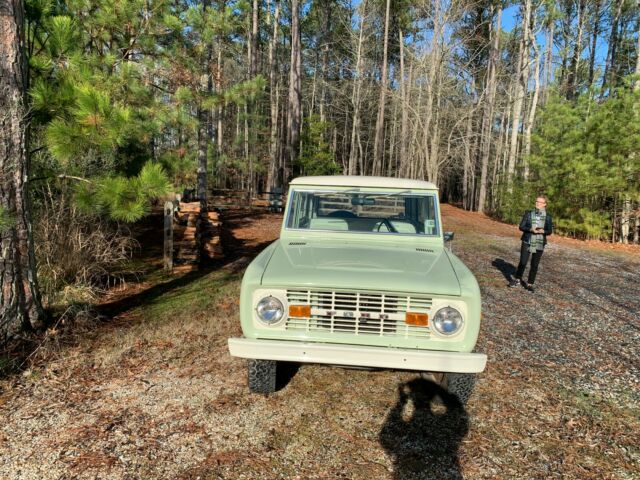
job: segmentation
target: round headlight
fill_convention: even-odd
[[[270,325],[274,324],[280,321],[284,314],[284,307],[280,300],[272,296],[268,296],[261,299],[257,304],[256,311],[259,318],[264,322]]]
[[[443,335],[452,335],[458,332],[463,327],[463,319],[459,311],[451,307],[444,307],[437,311],[433,319],[433,324],[438,332]]]

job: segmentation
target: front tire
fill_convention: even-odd
[[[248,372],[248,384],[249,390],[254,393],[270,394],[276,392],[277,361],[273,360],[269,360],[249,359],[247,370]]]
[[[450,394],[455,395],[462,405],[466,405],[474,389],[476,378],[475,374],[469,373],[445,373],[442,382],[442,387],[446,389]]]

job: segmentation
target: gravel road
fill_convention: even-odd
[[[228,263],[156,287],[154,295],[109,319],[84,324],[86,334],[58,333],[64,340],[47,340],[47,355],[35,355],[22,372],[0,380],[0,479],[139,479],[296,479],[640,479],[640,360],[639,356],[640,302],[640,249],[617,250],[553,237],[543,257],[536,294],[506,287],[506,277],[515,270],[519,248],[517,228],[447,206],[443,210],[445,228],[456,232],[453,249],[477,276],[483,293],[483,323],[477,350],[488,353],[489,362],[467,407],[431,402],[439,389],[414,373],[366,371],[317,366],[290,367],[279,391],[270,397],[248,394],[244,361],[228,356],[226,337],[239,334],[236,302],[243,265],[278,234],[279,216],[230,211],[225,219]],[[191,300],[167,321],[158,307],[160,297],[182,300],[205,284],[212,302],[203,305]]]

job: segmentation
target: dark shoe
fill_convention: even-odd
[[[520,280],[516,278],[512,278],[509,282],[508,287],[512,287],[511,288],[519,286]]]
[[[525,289],[533,293],[534,291],[535,293],[535,287],[533,283],[522,282]]]

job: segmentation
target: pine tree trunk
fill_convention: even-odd
[[[419,174],[421,178],[424,174],[427,180],[435,183],[437,182],[438,172],[437,158],[433,158],[432,154],[434,150],[433,143],[438,141],[436,132],[435,119],[437,113],[433,107],[437,95],[439,67],[443,38],[445,28],[443,19],[442,4],[441,0],[437,0],[433,2],[434,15],[433,20],[433,37],[431,51],[428,62],[426,86],[426,104],[424,116],[423,151],[423,162],[424,167]]]
[[[215,137],[218,163],[222,157],[223,151],[223,121],[224,109],[222,103],[220,103],[217,108],[217,115],[216,139]],[[221,92],[222,88],[222,48],[218,48],[217,64],[216,81],[215,83],[217,92]],[[222,170],[224,173],[224,166],[222,166]]]
[[[562,4],[564,8],[563,14],[560,18],[562,23],[562,47],[559,52],[561,59],[561,63],[560,74],[558,80],[558,85],[561,92],[565,92],[569,68],[569,57],[570,43],[573,36],[573,26],[572,22],[574,7],[573,1],[567,1]]]
[[[524,172],[523,175],[525,180],[527,180],[529,175],[529,158],[531,151],[531,141],[532,133],[538,102],[540,86],[540,81],[539,77],[540,73],[540,61],[541,61],[539,49],[536,45],[535,37],[533,32],[529,31],[531,44],[534,50],[535,59],[534,74],[534,89],[533,94],[529,108],[529,113],[525,123],[523,145]]]
[[[612,8],[615,8],[615,12],[612,21],[611,29],[608,44],[608,50],[605,64],[605,68],[602,83],[600,98],[603,98],[608,85],[610,89],[616,86],[613,81],[615,76],[617,47],[619,36],[618,27],[624,0],[616,0],[611,4]]]
[[[629,235],[630,231],[631,213],[631,200],[628,194],[624,194],[622,203],[621,220],[620,222],[621,228],[620,242],[624,244],[628,244]]]
[[[301,45],[299,21],[299,0],[291,0],[291,54],[289,84],[288,123],[288,155],[289,165],[284,167],[284,181],[287,182],[289,177],[289,172],[297,162],[299,153],[300,136],[301,126]]]
[[[438,57],[437,65],[440,66],[437,70],[435,94],[435,106],[432,125],[433,134],[431,137],[429,157],[429,162],[427,165],[427,179],[437,185],[439,185],[440,179],[440,134],[442,90],[441,80],[442,76],[440,57]],[[441,53],[439,50],[439,56]]]
[[[256,106],[255,102],[248,102],[245,105],[244,139],[245,151],[245,156],[248,162],[249,168],[249,179],[248,183],[249,187],[249,203],[253,197],[256,186],[256,179],[254,162],[255,158],[254,152],[256,151],[255,146],[257,139],[256,125],[254,121],[250,120],[250,116],[256,111]],[[258,0],[252,0],[252,6],[251,27],[248,45],[249,77],[250,81],[256,78],[258,71],[258,37],[259,5]],[[252,139],[250,138],[251,132],[256,136]]]
[[[505,140],[507,137],[507,126],[510,122],[509,116],[502,113],[497,145],[492,168],[492,178],[490,192],[490,201],[492,210],[496,209],[498,198],[498,192],[500,169],[501,161],[505,147]]]
[[[404,43],[404,36],[402,30],[399,30],[400,65],[400,75],[399,84],[400,90],[402,111],[401,114],[401,131],[399,140],[400,144],[399,151],[399,161],[398,176],[403,177],[407,176],[407,146],[408,124],[408,115],[407,92],[407,83],[405,79],[405,66]]]
[[[200,107],[198,109],[197,153],[198,162],[197,173],[197,195],[203,210],[207,210],[207,145],[208,147],[209,119],[210,115],[208,109]]]
[[[586,0],[580,0],[578,3],[578,26],[577,24],[578,31],[576,40],[574,46],[573,53],[569,70],[568,75],[566,94],[567,99],[572,99],[576,97],[577,93],[577,87],[576,83],[578,74],[580,55],[583,49],[582,41],[586,8]]]
[[[212,128],[211,123],[212,114],[210,109],[199,106],[197,115],[199,124],[198,127],[198,144],[197,155],[198,159],[197,176],[197,194],[203,211],[207,211],[207,158],[208,148]],[[211,67],[213,56],[212,46],[209,42],[205,48],[205,53],[202,68],[203,73],[206,77],[206,85],[204,89],[205,94],[210,95],[213,90],[213,79],[211,73]],[[210,7],[210,0],[203,1],[203,10],[205,14]]]
[[[636,201],[634,217],[633,242],[635,244],[640,243],[640,205]],[[636,76],[640,76],[640,36],[639,34],[637,42],[635,74]],[[640,91],[640,78],[635,81],[633,88],[636,92]],[[640,116],[640,105],[636,105],[635,112],[636,117]],[[631,159],[632,163],[635,159],[635,152]],[[632,210],[633,204],[630,205],[630,210]]]
[[[258,71],[258,41],[259,11],[259,7],[258,0],[253,0],[252,5],[252,25],[250,43],[250,69],[249,74],[252,79],[257,75]]]
[[[463,190],[463,208],[466,210],[473,210],[473,204],[471,200],[473,189],[469,187],[471,183],[470,178],[473,177],[471,151],[472,150],[471,146],[473,131],[473,111],[475,108],[470,110],[467,119],[465,140],[464,145],[463,176],[462,186]],[[474,83],[472,79],[472,92],[475,88]]]
[[[637,40],[636,57],[635,75],[640,77],[640,33]],[[635,85],[634,86],[634,90],[636,91],[640,91],[640,79],[636,79]]]
[[[22,0],[3,0],[0,11],[0,88],[0,206],[12,220],[12,225],[0,234],[0,243],[2,254],[0,258],[0,335],[5,339],[12,337],[21,330],[43,327],[44,315],[39,294],[27,188],[28,168],[26,91],[27,87],[27,67],[25,55],[24,16]]]
[[[350,139],[351,137],[349,156],[349,160],[348,175],[355,175],[357,171],[358,160],[360,156],[359,153],[361,149],[358,139],[360,128],[360,98],[362,78],[362,48],[364,32],[364,23],[366,16],[366,11],[367,1],[364,0],[360,6],[361,11],[356,56],[356,71],[352,90],[351,101],[353,108],[352,129]]]
[[[324,125],[326,118],[326,104],[327,96],[326,92],[327,80],[327,73],[329,57],[329,23],[331,16],[331,2],[325,2],[324,6],[327,10],[324,12],[323,31],[322,36],[323,40],[321,60],[321,70],[319,109],[320,122]],[[324,127],[321,134],[321,137],[324,141]]]
[[[399,147],[398,146],[398,109],[399,105],[396,100],[393,104],[393,121],[389,141],[390,144],[389,149],[388,162],[386,171],[386,175],[389,177],[393,176],[398,177],[398,155],[397,151]],[[395,74],[398,74],[397,70]]]
[[[601,12],[600,14],[602,0],[596,0],[593,7],[594,8],[593,19],[593,27],[591,39],[589,63],[588,84],[589,89],[593,84],[594,78],[595,64],[597,41],[600,32]]]
[[[382,166],[384,154],[383,143],[385,109],[387,85],[387,64],[388,42],[389,19],[390,13],[390,0],[386,0],[385,20],[384,27],[383,50],[383,56],[381,72],[381,83],[379,101],[378,112],[375,130],[374,149],[374,154],[373,175],[380,175],[382,171]]]
[[[531,13],[531,0],[525,0],[523,7],[522,5],[523,13],[522,24],[523,30],[519,52],[518,65],[515,82],[515,98],[514,102],[508,162],[507,179],[510,192],[514,180],[516,163],[518,151],[518,139],[520,128],[520,122],[528,78],[529,50],[528,51],[530,17]]]
[[[484,212],[486,200],[487,184],[487,178],[489,159],[492,141],[495,99],[497,87],[497,64],[499,56],[499,44],[501,32],[502,8],[498,7],[495,29],[492,27],[491,33],[492,43],[489,60],[487,68],[486,97],[484,108],[482,124],[481,143],[481,172],[477,210],[480,213]]]
[[[551,89],[551,85],[553,69],[552,70],[553,50],[553,41],[555,30],[555,24],[552,20],[547,27],[546,40],[545,55],[544,78],[544,85],[543,104],[547,103]]]
[[[279,186],[278,169],[280,162],[278,156],[278,101],[279,97],[278,86],[276,79],[275,58],[277,51],[277,42],[279,22],[280,4],[276,4],[273,19],[273,32],[268,51],[268,59],[269,81],[270,89],[269,93],[270,97],[270,135],[269,160],[267,188],[270,192],[274,186]]]

